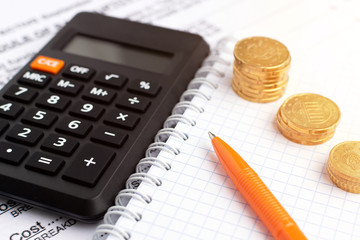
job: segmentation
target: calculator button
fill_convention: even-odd
[[[116,104],[117,106],[126,108],[132,110],[140,112],[145,112],[149,105],[150,105],[150,101],[148,99],[139,96],[126,93],[122,94],[124,95],[121,95]]]
[[[83,87],[83,84],[80,84],[80,82],[73,80],[71,80],[60,78],[51,85],[50,88],[51,91],[61,93],[72,96],[76,96],[80,91]]]
[[[0,117],[8,118],[9,119],[13,119],[17,118],[24,108],[19,104],[16,104],[11,102],[0,100]]]
[[[43,153],[37,152],[35,152],[30,158],[27,163],[26,162],[25,168],[35,171],[43,173],[49,175],[55,175],[61,168],[65,163],[63,159],[62,158]]]
[[[140,118],[139,116],[133,113],[125,112],[127,111],[112,109],[114,110],[112,110],[106,114],[104,120],[105,124],[121,127],[129,129],[134,129],[134,128],[137,124],[139,122]]]
[[[0,142],[0,161],[6,162],[11,164],[16,165],[20,164],[23,159],[27,156],[28,152],[25,148],[18,146],[17,145],[5,142]]]
[[[71,107],[70,112],[70,114],[76,116],[84,118],[91,120],[98,120],[101,116],[105,110],[104,109],[104,108],[99,105],[93,103],[85,102],[77,102]]]
[[[57,115],[54,113],[41,109],[41,110],[36,108],[32,108],[28,110],[24,116],[21,121],[27,124],[45,128],[49,128],[56,120],[57,119]]]
[[[75,150],[78,146],[80,144],[76,140],[66,136],[62,136],[55,134],[50,134],[44,141],[42,145],[41,144],[41,149],[51,152],[67,156],[70,156]]]
[[[95,70],[88,67],[78,65],[74,64],[72,64],[67,67],[67,68],[63,73],[64,76],[71,77],[83,80],[88,80],[95,74]]]
[[[101,103],[109,103],[113,100],[116,95],[115,91],[105,88],[103,88],[95,86],[90,86],[85,92],[83,96],[84,99],[90,100]]]
[[[5,92],[4,97],[5,98],[21,102],[25,103],[29,103],[30,102],[36,97],[38,93],[34,90],[27,87],[17,85],[13,85]]]
[[[37,100],[36,105],[36,106],[52,110],[59,111],[64,111],[70,103],[70,99],[69,99],[66,97],[60,95],[48,93],[44,93],[46,94],[41,95],[39,99]]]
[[[109,145],[115,147],[119,147],[124,143],[128,136],[126,133],[122,132],[117,129],[109,127],[104,126],[100,126],[92,133],[91,140],[94,142],[100,143],[105,145]]]
[[[88,122],[84,120],[81,120],[69,117],[64,117],[61,121],[57,126],[55,130],[59,132],[68,134],[73,136],[80,137],[85,137],[88,133],[92,127],[92,125]]]
[[[103,72],[95,79],[95,83],[119,89],[120,88],[124,85],[127,80],[127,78],[121,74],[109,72]]]
[[[130,81],[128,88],[129,91],[147,95],[150,96],[156,96],[160,89],[160,84],[157,83],[152,81],[146,81],[137,79]]]
[[[40,140],[43,135],[42,131],[38,129],[32,127],[20,125],[16,125],[11,129],[10,130],[6,136],[7,140],[26,145],[33,146]]]
[[[100,177],[108,166],[115,156],[115,153],[105,148],[92,144],[86,144],[81,150],[69,167],[65,171],[63,178],[66,180],[92,187],[96,184]]]
[[[34,71],[28,70],[22,75],[18,81],[19,82],[23,84],[29,85],[34,87],[41,88],[45,87],[51,79],[52,78],[48,75],[43,73],[39,73]]]
[[[5,131],[9,126],[9,124],[6,120],[0,119],[0,135],[4,133]]]
[[[62,60],[57,59],[44,56],[38,56],[30,65],[32,69],[41,71],[46,72],[53,73],[51,74],[56,74],[62,69],[65,64],[66,63]]]

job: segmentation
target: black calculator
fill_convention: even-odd
[[[112,205],[117,194],[124,186],[129,175],[135,171],[135,167],[149,145],[176,103],[209,51],[208,45],[200,36],[192,34],[109,17],[93,13],[79,13],[27,64],[15,75],[1,91],[0,106],[0,194],[32,205],[61,213],[83,221],[89,222],[101,219],[108,207]]]

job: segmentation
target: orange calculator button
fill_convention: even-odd
[[[65,64],[66,63],[62,60],[39,55],[30,65],[32,69],[50,73],[55,74],[56,74],[62,69]]]

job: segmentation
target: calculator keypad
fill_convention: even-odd
[[[113,90],[106,88],[95,86],[89,86],[85,91],[84,95],[83,96],[84,99],[93,101],[95,102],[108,104],[112,102],[112,101],[116,95],[116,92]]]
[[[61,168],[65,163],[63,159],[60,157],[44,153],[39,152],[35,152],[30,158],[27,162],[25,166],[28,169],[49,175],[55,175]]]
[[[63,94],[72,96],[76,96],[80,91],[83,87],[83,83],[82,85],[79,81],[71,80],[63,78],[59,78],[50,86],[50,90],[54,92],[57,92]]]
[[[110,125],[122,127],[128,129],[134,129],[138,122],[139,122],[140,118],[137,114],[132,113],[128,111],[114,109],[107,113],[107,114],[104,119],[104,121],[105,123]]]
[[[137,93],[144,94],[150,96],[156,96],[160,89],[160,84],[157,83],[153,81],[148,81],[137,79],[135,79],[131,81],[128,87],[129,91]]]
[[[120,147],[125,141],[128,137],[128,135],[120,130],[115,128],[104,126],[98,126],[93,132],[91,139],[94,142],[100,143],[106,145],[110,145],[114,147]]]
[[[121,74],[117,73],[109,72],[101,72],[101,74],[95,79],[95,83],[106,86],[118,89],[122,88],[122,87],[125,83],[127,80],[127,78]]]
[[[33,71],[31,70],[29,70],[25,72],[18,81],[19,83],[31,86],[38,88],[43,88],[49,83],[51,79],[50,75]]]
[[[37,101],[36,104],[36,106],[51,110],[57,111],[61,112],[65,110],[70,103],[70,99],[67,97],[61,95],[49,93],[44,93],[46,94],[41,95]]]
[[[58,59],[40,55],[35,58],[35,59],[30,65],[32,69],[37,70],[44,72],[53,73],[51,74],[56,74],[64,67],[65,63],[63,60]]]
[[[141,114],[147,111],[151,103],[150,97],[156,96],[161,88],[157,82],[134,79],[129,79],[124,75],[118,72],[102,71],[96,75],[95,69],[76,64],[70,64],[64,68],[63,72],[53,76],[49,75],[54,69],[41,70],[42,66],[38,66],[34,69],[24,71],[16,84],[11,85],[3,95],[4,100],[0,100],[0,134],[5,134],[5,139],[10,142],[0,142],[0,162],[17,165],[25,161],[24,167],[29,170],[40,174],[53,175],[61,174],[62,178],[66,181],[89,187],[95,186],[101,176],[116,154],[108,148],[121,148],[128,139],[141,120]],[[39,56],[36,60],[41,65],[44,61],[54,65],[61,64],[61,60]],[[12,127],[9,121],[4,119],[19,120],[22,124],[16,123]],[[37,147],[37,151],[29,151],[26,146]],[[31,107],[25,109],[22,103],[31,104]],[[90,81],[89,86],[85,87],[84,81]],[[88,139],[88,143],[83,143],[83,139]],[[71,162],[67,159],[71,157]]]
[[[42,145],[41,144],[41,149],[51,152],[66,156],[70,156],[75,150],[78,147],[79,143],[78,141],[70,137],[60,135],[56,134],[50,134],[44,141]]]
[[[24,109],[25,108],[18,104],[12,102],[0,100],[0,117],[6,118],[9,119],[13,119],[17,118]]]
[[[101,105],[93,103],[82,101],[80,102],[76,102],[70,109],[70,114],[76,116],[87,119],[92,120],[97,120],[101,117],[105,110]]]
[[[82,138],[85,137],[92,127],[91,123],[85,120],[81,120],[76,118],[70,117],[63,117],[63,118],[56,127],[55,130],[59,132]]]
[[[83,146],[83,147],[75,158],[71,165],[67,169],[62,177],[66,180],[74,182],[91,187],[95,185],[97,181],[110,162],[115,156],[114,152],[94,144],[87,144]]]
[[[16,85],[12,85],[5,93],[3,96],[4,98],[13,100],[18,102],[27,103],[31,102],[34,99],[38,93],[33,89],[28,88],[28,87]]]
[[[147,99],[147,98],[137,95],[128,93],[124,93],[118,100],[116,103],[117,106],[131,110],[139,112],[145,112],[147,108],[148,108],[150,104],[150,100]]]
[[[73,64],[70,64],[63,73],[63,75],[68,77],[78,79],[87,81],[88,80],[95,74],[95,70],[91,68],[85,66]]]
[[[7,140],[18,143],[30,146],[33,146],[37,144],[43,135],[43,132],[39,129],[28,126],[17,124],[7,133],[6,138]]]
[[[44,128],[50,128],[57,119],[58,118],[56,114],[47,110],[35,108],[31,108],[26,112],[24,116],[21,120],[22,122],[27,124]]]
[[[2,161],[15,165],[21,164],[19,163],[27,156],[28,152],[26,148],[18,146],[14,144],[5,142],[0,142],[0,161]]]

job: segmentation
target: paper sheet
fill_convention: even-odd
[[[72,16],[81,11],[97,11],[105,14],[201,34],[212,46],[220,37],[231,34],[239,38],[260,35],[278,39],[288,47],[292,56],[292,63],[288,88],[283,98],[271,104],[257,104],[244,101],[233,93],[230,87],[231,75],[219,83],[219,89],[213,93],[212,101],[205,107],[205,113],[196,118],[197,126],[189,141],[179,147],[186,157],[174,159],[172,170],[163,175],[164,188],[157,188],[153,196],[154,200],[147,210],[143,210],[143,220],[133,226],[133,237],[152,239],[168,238],[178,239],[271,239],[269,233],[235,189],[219,164],[211,148],[207,134],[208,129],[215,132],[241,153],[269,187],[310,239],[347,239],[360,237],[359,196],[342,191],[332,184],[327,175],[325,165],[331,147],[344,140],[359,140],[360,133],[359,94],[358,60],[360,36],[358,32],[360,26],[359,3],[355,1],[274,1],[196,0],[176,1],[116,0],[94,1],[89,0],[61,1],[54,4],[42,0],[28,1],[3,2],[0,11],[0,85],[6,83]],[[341,122],[333,139],[324,144],[316,146],[303,146],[288,141],[277,131],[274,118],[277,109],[286,97],[298,92],[313,92],[329,97],[338,104],[342,112]],[[84,224],[21,204],[17,205],[6,199],[0,199],[0,239],[20,239],[22,233],[27,239],[90,239],[96,225]],[[29,229],[39,229],[36,233]]]

